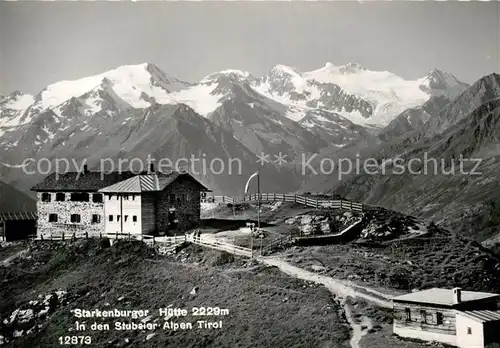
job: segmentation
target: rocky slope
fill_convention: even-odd
[[[499,75],[495,74],[482,78],[458,97],[430,116],[427,122],[413,130],[387,142],[381,142],[363,150],[363,158],[375,158],[379,164],[375,171],[371,168],[369,173],[365,170],[361,170],[358,175],[351,174],[336,182],[334,192],[352,199],[383,206],[387,208],[435,220],[446,227],[460,231],[483,240],[499,232],[498,226],[492,226],[485,221],[490,214],[491,201],[497,202],[498,191],[500,147],[500,95],[498,87]],[[333,188],[326,185],[329,181],[315,182],[326,190]],[[410,159],[414,161],[412,167],[413,173],[409,172]]]

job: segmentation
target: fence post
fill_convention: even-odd
[[[63,242],[65,238],[63,237],[65,237],[65,233],[63,231],[62,236],[62,237]]]
[[[294,203],[296,203],[297,199],[297,197],[295,193],[294,195]]]
[[[342,209],[342,204],[343,200],[340,200],[340,209]]]
[[[153,234],[153,245],[154,247],[156,242],[155,241],[155,237]]]
[[[317,198],[316,201],[316,209],[319,209],[319,198]]]
[[[350,208],[351,212],[353,210],[352,203],[354,202],[350,201]]]
[[[115,239],[119,240],[118,239],[118,233],[116,230]]]
[[[40,240],[43,241],[43,234],[40,235]]]
[[[88,231],[85,232],[86,239],[88,239]]]
[[[76,240],[76,232],[74,232],[72,237],[73,241]]]

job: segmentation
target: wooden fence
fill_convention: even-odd
[[[207,197],[202,199],[201,202],[204,203],[229,203],[231,204],[238,203],[238,200],[233,197],[227,196],[207,196]]]
[[[67,234],[63,233],[60,235],[53,235],[45,236],[41,235],[36,237],[35,240],[44,241],[69,241],[78,239],[101,238],[106,238],[112,240],[131,240],[142,241],[148,244],[153,244],[151,245],[160,244],[168,245],[177,244],[186,241],[186,235],[174,236],[158,236],[138,234],[120,233],[106,233],[97,235],[93,234],[89,235],[88,232],[76,232],[74,233],[69,233]]]
[[[252,258],[253,254],[252,249],[239,246],[228,243],[215,240],[207,238],[196,236],[193,234],[189,234],[191,235],[186,235],[186,241],[191,243],[210,248],[218,250],[227,252],[233,254]]]
[[[345,209],[358,212],[362,212],[364,209],[363,204],[346,200],[333,200],[314,198],[308,198],[310,197],[294,194],[272,193],[260,193],[260,202],[288,202],[301,204],[318,209],[326,208],[333,209]],[[258,202],[259,198],[259,194],[254,194],[246,195],[240,200],[227,196],[208,196],[202,200],[202,202],[211,203],[233,203]]]
[[[272,253],[274,249],[278,248],[281,246],[286,245],[292,242],[292,237],[290,236],[283,236],[281,237],[276,239],[264,246],[260,249],[260,254],[261,256],[270,254]]]

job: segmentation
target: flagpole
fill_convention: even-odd
[[[260,232],[260,203],[261,199],[260,195],[260,172],[258,169],[257,174],[257,180],[258,198],[258,229]]]

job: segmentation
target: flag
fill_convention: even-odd
[[[251,175],[247,182],[245,186],[245,190],[244,193],[247,194],[248,192],[249,185],[251,181],[254,177],[258,175],[258,171],[256,172],[255,173]]]

